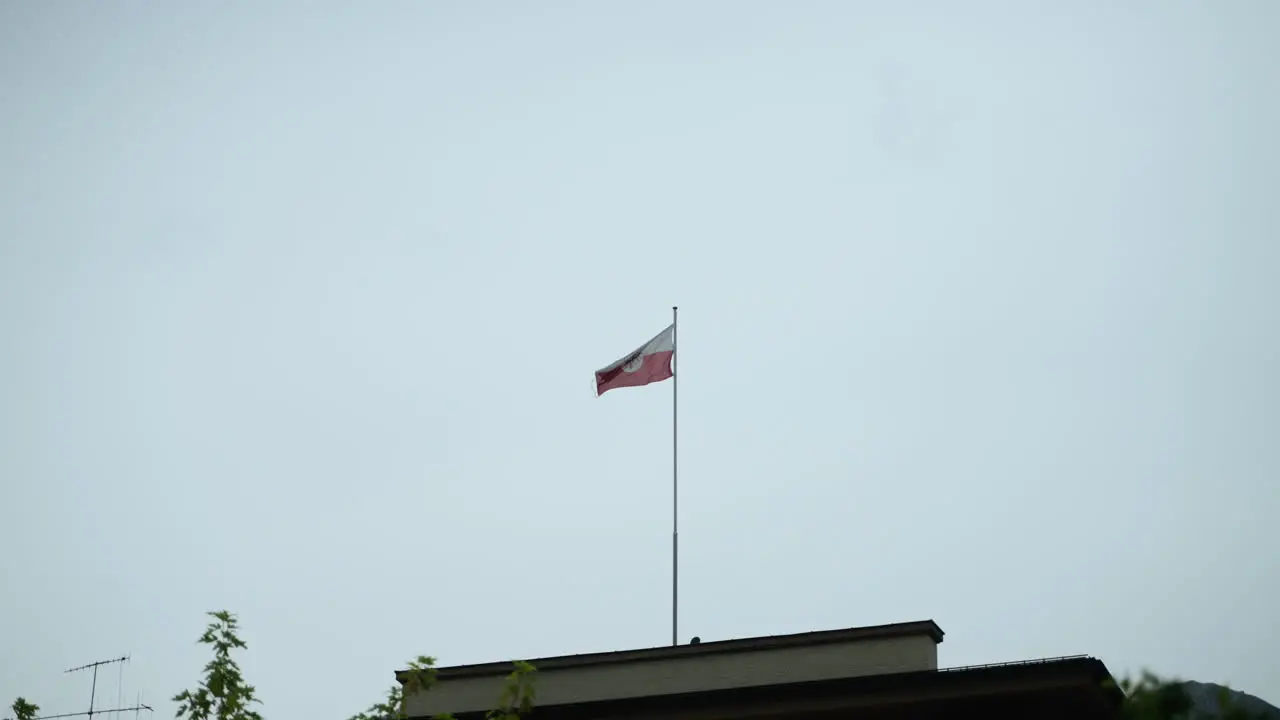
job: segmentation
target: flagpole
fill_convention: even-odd
[[[672,646],[678,646],[678,481],[678,378],[677,357],[679,352],[677,343],[678,335],[678,306],[673,306],[672,342],[673,352],[672,359],[673,369],[673,396],[672,436],[673,446],[672,458],[673,484],[673,523],[672,546],[673,559],[672,574]]]

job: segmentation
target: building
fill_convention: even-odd
[[[741,718],[808,720],[847,718],[1112,718],[1123,698],[1102,661],[1084,656],[939,670],[936,651],[944,633],[933,620],[857,628],[690,644],[679,646],[533,659],[537,672],[536,718],[540,720],[647,720],[727,720]],[[449,711],[460,720],[476,719],[494,707],[510,662],[440,668],[435,688],[406,698],[405,710],[410,718],[426,718]]]

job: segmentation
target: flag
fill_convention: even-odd
[[[672,367],[674,353],[675,327],[673,323],[645,344],[617,361],[595,373],[597,392],[598,396],[609,390],[617,388],[642,386],[675,377]]]

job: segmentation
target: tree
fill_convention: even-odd
[[[179,706],[175,714],[176,720],[262,720],[262,716],[251,707],[260,703],[255,694],[255,688],[244,681],[240,668],[231,656],[232,651],[247,649],[246,643],[240,639],[238,620],[234,614],[224,610],[206,613],[212,619],[197,642],[213,647],[214,657],[204,668],[205,677],[195,690],[185,690],[172,698]],[[400,676],[404,681],[392,686],[385,698],[350,720],[405,720],[404,701],[406,696],[427,691],[435,684],[437,672],[434,657],[420,656],[409,663],[408,670]],[[513,671],[505,679],[496,708],[487,714],[486,720],[517,720],[532,709],[536,694],[534,678],[535,668],[527,662],[515,662]],[[33,716],[18,715],[14,720],[33,720],[35,706],[31,706]],[[448,715],[440,715],[437,720],[451,720]],[[13,707],[18,714],[18,702]]]
[[[1137,679],[1124,678],[1118,685],[1126,697],[1121,709],[1122,720],[1267,720],[1267,712],[1253,712],[1239,705],[1230,689],[1224,686],[1218,688],[1215,707],[1206,707],[1197,703],[1187,690],[1187,684],[1177,679],[1161,678],[1145,670]]]
[[[255,688],[245,683],[239,667],[231,656],[231,650],[246,649],[247,645],[238,636],[238,622],[236,616],[224,610],[207,613],[212,619],[199,639],[198,643],[213,646],[214,658],[204,667],[205,677],[195,691],[185,690],[173,697],[173,701],[180,704],[174,718],[190,720],[262,720],[261,715],[251,707],[261,702],[255,697]]]
[[[1181,683],[1175,680],[1163,680],[1144,670],[1136,680],[1126,677],[1120,681],[1119,686],[1126,696],[1121,711],[1123,720],[1172,720],[1176,718],[1187,718],[1192,708],[1192,703]]]
[[[513,670],[505,679],[503,689],[500,695],[498,707],[487,714],[487,720],[519,720],[522,714],[527,714],[532,710],[536,695],[536,668],[530,663],[523,661],[515,661]]]
[[[410,661],[405,672],[406,681],[403,685],[397,682],[388,691],[384,701],[371,705],[367,710],[353,716],[348,720],[388,720],[392,718],[405,718],[404,705],[405,689],[411,694],[428,690],[434,685],[436,679],[435,658],[427,656],[419,656],[416,660]]]
[[[388,690],[385,701],[374,704],[365,711],[353,716],[348,720],[408,720],[404,706],[406,697],[421,692],[426,692],[435,684],[437,677],[434,657],[420,656],[415,660],[410,662],[408,670],[402,674],[403,684],[397,683]],[[530,663],[523,661],[514,661],[512,671],[504,680],[497,706],[486,714],[486,720],[518,720],[532,710],[536,695],[536,668]],[[452,714],[445,713],[435,716],[433,720],[452,720]]]
[[[39,706],[26,700],[24,697],[19,697],[11,704],[11,709],[15,720],[35,720],[40,709]]]

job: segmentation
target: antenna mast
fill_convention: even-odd
[[[143,710],[150,712],[154,710],[140,701],[133,707],[120,707],[108,709],[95,709],[96,691],[96,683],[98,670],[101,666],[119,663],[127,663],[130,659],[130,655],[116,658],[100,661],[68,669],[63,674],[92,669],[93,675],[91,690],[91,696],[88,710],[84,712],[69,713],[41,716],[35,720],[53,720],[76,717],[85,717],[89,720],[96,714],[120,713],[131,711],[137,712]]]

